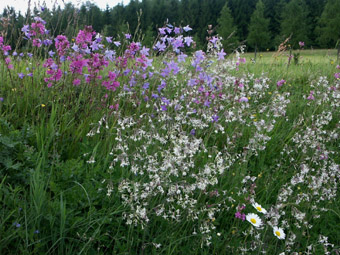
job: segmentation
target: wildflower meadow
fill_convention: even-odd
[[[55,37],[51,36],[44,20],[39,13],[20,29],[21,39],[26,41],[25,46],[17,49],[8,45],[3,34],[0,39],[0,254],[280,254],[340,254],[340,202],[339,197],[340,165],[340,68],[335,51],[309,51],[304,49],[304,42],[299,42],[299,49],[289,53],[288,41],[276,52],[258,52],[255,60],[242,44],[228,55],[224,50],[221,37],[215,33],[208,34],[206,50],[196,49],[190,24],[174,25],[167,23],[157,31],[158,35],[152,47],[144,46],[137,34],[127,32],[115,37],[106,37],[95,31],[90,24],[80,29],[72,39],[62,34]]]

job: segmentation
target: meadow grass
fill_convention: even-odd
[[[287,56],[273,57],[271,52],[260,53],[256,63],[252,63],[250,54],[240,55],[247,59],[246,64],[234,65],[240,59],[234,55],[223,61],[208,57],[199,64],[205,71],[202,78],[189,61],[200,58],[194,54],[187,63],[183,62],[177,75],[160,76],[172,58],[168,55],[153,57],[153,75],[147,89],[142,90],[143,80],[139,79],[133,90],[122,90],[122,86],[133,79],[128,76],[120,76],[121,88],[110,92],[95,82],[83,83],[79,86],[71,85],[75,77],[67,75],[49,89],[44,81],[46,70],[41,59],[27,57],[15,62],[14,71],[10,70],[1,61],[0,112],[0,202],[0,254],[261,254],[338,254],[340,245],[340,202],[337,190],[339,181],[339,135],[340,127],[339,104],[339,80],[333,76],[337,72],[335,52],[326,50],[303,50],[298,64],[287,65]],[[262,227],[243,219],[256,212],[262,220]],[[24,72],[26,68],[35,69],[33,77],[18,78],[17,73]],[[220,89],[208,89],[209,75],[214,76]],[[166,80],[167,87],[160,89],[160,98],[151,100],[153,93],[157,93],[161,80]],[[280,240],[272,229],[280,226],[287,236]],[[119,64],[111,63],[101,71],[104,77]],[[259,204],[269,212],[263,215],[252,206]],[[200,86],[187,86],[189,78],[199,81]],[[62,67],[66,70],[69,62],[65,61]],[[285,80],[282,86],[276,83]]]

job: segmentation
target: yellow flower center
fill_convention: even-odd
[[[258,206],[259,207],[256,207],[257,210],[261,212],[262,210],[262,208]]]
[[[256,224],[256,219],[252,218],[250,221],[254,224]]]
[[[281,233],[278,231],[276,231],[275,234],[280,237]]]

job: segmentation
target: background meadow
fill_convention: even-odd
[[[0,202],[0,254],[281,254],[338,254],[340,250],[339,158],[340,108],[340,69],[336,50],[308,50],[302,44],[294,48],[285,43],[284,50],[257,52],[256,60],[253,53],[244,53],[245,48],[242,44],[227,54],[223,47],[223,39],[209,26],[205,48],[195,48],[194,31],[190,25],[177,26],[168,23],[157,29],[157,37],[152,47],[144,46],[137,33],[125,32],[113,37],[97,33],[92,26],[83,26],[68,37],[61,33],[55,36],[47,31],[46,10],[40,9],[20,29],[20,48],[11,46],[4,29],[0,38]]]

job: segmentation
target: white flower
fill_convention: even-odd
[[[265,214],[267,213],[266,209],[265,209],[260,205],[257,203],[253,203],[252,205],[257,211],[262,213]]]
[[[279,239],[285,239],[285,234],[282,228],[274,227],[273,230],[274,235]]]
[[[254,226],[258,228],[259,227],[262,225],[262,221],[259,217],[259,216],[253,213],[248,214],[246,216],[246,220],[252,224]]]

